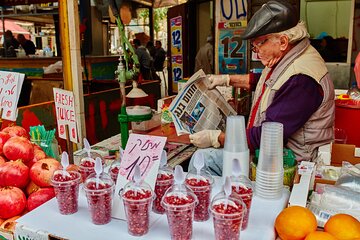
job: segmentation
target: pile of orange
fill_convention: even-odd
[[[275,228],[279,237],[283,240],[360,240],[360,222],[352,216],[345,214],[337,214],[331,217],[326,223],[324,227],[324,231],[317,231],[317,223],[315,215],[311,211],[306,208],[298,206],[293,206],[283,210],[277,217],[275,221]]]

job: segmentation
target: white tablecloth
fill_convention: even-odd
[[[133,237],[127,233],[127,224],[125,221],[114,219],[109,223],[105,225],[96,225],[92,224],[89,211],[88,211],[86,198],[84,194],[84,190],[80,187],[79,202],[79,211],[71,215],[61,215],[58,210],[57,202],[55,198],[51,200],[18,219],[18,224],[25,226],[27,229],[31,229],[35,232],[39,231],[43,231],[62,238],[74,240],[80,240],[85,239],[89,240],[110,239],[148,239],[165,240],[170,239],[166,215],[161,215],[151,212],[150,228],[148,234],[141,237]],[[278,200],[268,200],[260,198],[254,195],[251,208],[248,228],[240,233],[240,239],[245,240],[270,240],[275,239],[275,234],[273,225],[276,217],[281,210],[286,207],[290,192],[284,189],[284,193],[282,198]],[[200,240],[209,240],[214,239],[213,223],[211,218],[205,222],[194,222],[193,227],[193,239]],[[220,178],[217,178],[213,190],[213,195],[217,194],[220,190]]]

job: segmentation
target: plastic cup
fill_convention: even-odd
[[[195,208],[194,216],[194,220],[197,221],[205,221],[209,219],[210,217],[209,208],[211,201],[211,195],[213,180],[212,176],[208,173],[204,171],[201,171],[201,175],[199,177],[198,175],[191,172],[188,173],[185,182],[186,186],[192,190],[197,197],[198,201],[198,203]]]
[[[73,171],[69,171],[70,177],[63,177],[62,171],[55,171],[54,175],[52,176],[51,183],[54,188],[58,204],[59,212],[64,215],[67,215],[75,213],[78,211],[78,205],[79,185],[81,180],[81,176],[79,172]]]
[[[109,172],[109,174],[111,178],[114,182],[116,185],[117,180],[120,167],[120,161],[114,161],[111,165],[108,172]]]
[[[126,215],[127,219],[128,233],[131,235],[136,236],[140,236],[144,235],[148,232],[149,228],[150,216],[150,211],[153,198],[151,194],[150,197],[144,199],[136,200],[128,199],[124,197],[123,196],[123,201]]]
[[[260,147],[259,157],[257,169],[267,172],[272,172],[277,173],[283,169],[283,126],[281,123],[273,122],[266,122],[262,124],[262,129]]]
[[[214,229],[215,233],[215,239],[217,240],[240,239],[240,232],[242,224],[243,217],[246,212],[246,207],[242,200],[236,197],[232,196],[224,201],[224,199],[218,200],[217,201],[215,196],[211,206],[211,212],[213,216]],[[234,211],[234,204],[238,209]]]
[[[84,183],[84,189],[86,194],[88,205],[90,211],[91,217],[92,222],[97,225],[101,225],[109,223],[111,220],[112,202],[114,190],[114,183],[111,179],[109,175],[103,172],[100,176],[100,180],[98,184],[96,184],[96,180],[95,173],[89,176]]]
[[[162,214],[166,213],[165,212],[165,210],[161,204],[161,202],[162,198],[167,190],[172,186],[174,182],[174,178],[172,174],[167,173],[163,172],[159,172],[159,175],[158,173],[157,178],[155,186],[155,191],[154,189],[155,194],[155,198],[153,202],[152,209],[155,213]]]
[[[95,164],[94,162],[86,161],[82,161],[79,166],[79,171],[81,175],[82,181],[82,182],[86,182],[85,181],[91,174],[95,173],[95,169],[94,168]]]

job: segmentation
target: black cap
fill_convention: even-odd
[[[297,25],[298,21],[298,15],[296,10],[290,3],[283,1],[270,1],[262,5],[262,6],[253,16],[249,22],[245,31],[241,38],[245,40],[254,38],[268,34],[280,32],[291,28]]]

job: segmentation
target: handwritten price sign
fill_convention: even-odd
[[[143,180],[150,185],[152,189],[154,189],[162,152],[166,142],[166,137],[162,137],[146,135],[134,134],[130,134],[129,138],[120,167],[119,172],[118,179],[116,184],[116,188],[115,192],[118,193],[124,187],[126,183],[132,179],[136,165],[140,165],[141,175]],[[126,219],[122,201],[121,197],[115,197],[114,201],[113,208],[112,216],[116,218],[122,219]]]
[[[76,123],[75,116],[75,102],[73,92],[57,88],[53,88],[57,122],[59,137],[63,139],[67,139],[66,132],[66,125],[68,125],[70,142],[71,141],[75,143],[78,143],[78,136]]]
[[[20,73],[0,71],[0,107],[2,110],[2,118],[12,121],[15,121],[17,116],[17,105],[25,75]]]

